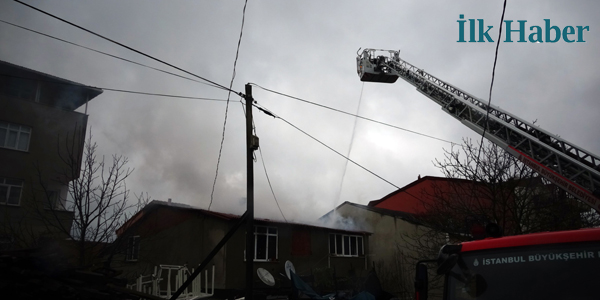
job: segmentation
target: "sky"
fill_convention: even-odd
[[[232,89],[240,93],[248,83],[459,144],[464,139],[480,140],[478,136],[400,78],[395,84],[361,83],[356,72],[356,55],[359,48],[400,50],[401,58],[433,75],[484,100],[488,99],[496,42],[459,43],[459,19],[481,19],[493,40],[497,42],[503,1],[296,1],[248,1]],[[507,43],[503,32],[497,58],[492,103],[593,153],[599,153],[600,96],[600,25],[598,1],[530,0],[507,2],[505,20],[526,20],[526,36],[530,26],[545,27],[545,18],[554,26],[589,26],[581,43],[567,43],[562,39],[555,43]],[[152,198],[209,208],[227,106],[226,102],[181,99],[106,91],[88,104],[88,128],[102,155],[119,154],[129,158],[129,166],[136,169],[126,183],[132,193],[147,193]],[[25,0],[25,2],[226,87],[230,85],[242,22],[244,1],[55,0],[51,1]],[[344,201],[365,204],[393,192],[397,188],[356,166],[283,121],[253,110],[261,152],[255,152],[255,216],[282,220],[265,174],[263,162],[277,200],[287,220],[308,221],[316,219]],[[253,87],[253,95],[257,103],[400,188],[416,180],[418,176],[442,176],[433,163],[452,147],[449,143],[359,119]],[[226,91],[117,60],[14,27],[0,22],[0,60],[96,87],[227,100]],[[211,210],[241,214],[245,210],[246,184],[245,114],[238,95],[231,94],[218,176]],[[0,19],[134,61],[179,74],[185,74],[12,1],[0,1]]]

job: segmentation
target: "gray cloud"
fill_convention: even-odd
[[[458,15],[485,20],[486,25],[494,25],[492,37],[496,39],[503,1],[411,1],[364,1],[249,1],[234,86],[234,90],[243,91],[245,82],[253,82],[275,90],[350,112],[356,112],[362,86],[356,75],[355,57],[358,47],[400,49],[403,58],[438,77],[483,99],[487,99],[495,47],[494,43],[458,43]],[[494,89],[493,103],[541,126],[593,152],[600,153],[598,83],[600,78],[597,54],[600,49],[599,21],[596,15],[600,8],[596,1],[540,1],[508,2],[506,20],[528,20],[527,25],[543,25],[543,19],[550,19],[556,26],[577,25],[591,26],[584,43],[557,44],[501,43]],[[93,135],[106,155],[116,153],[128,156],[136,170],[127,185],[135,191],[147,191],[152,197],[207,207],[214,176],[225,110],[225,103],[173,99],[106,92],[91,102],[88,108]],[[34,5],[224,85],[229,85],[241,22],[243,1],[223,3],[214,1],[63,1],[29,1]],[[271,181],[284,213],[292,219],[314,219],[343,201],[363,203],[384,196],[395,188],[352,164],[348,165],[341,194],[339,190],[345,160],[300,133],[283,122],[255,110],[256,126]],[[88,85],[202,97],[227,98],[226,92],[125,63],[0,24],[0,59]],[[441,156],[449,144],[359,120],[350,157],[400,187],[423,175],[440,175],[430,162]],[[459,143],[463,137],[478,138],[475,134],[449,116],[404,81],[392,85],[365,84],[360,109],[361,115]],[[348,151],[355,119],[254,88],[255,99],[261,104],[344,154]],[[245,202],[245,145],[244,116],[238,97],[233,94],[213,209],[241,213]],[[9,21],[157,67],[169,68],[11,2],[0,2],[0,19]],[[255,165],[257,216],[275,218],[279,216],[259,158]]]

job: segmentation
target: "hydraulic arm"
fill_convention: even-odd
[[[484,101],[431,75],[401,59],[398,51],[366,49],[357,56],[357,70],[361,81],[393,83],[400,77],[415,86],[417,90],[441,106],[443,110],[479,134],[483,134],[489,140],[502,148],[536,171],[542,176],[600,212],[600,157],[536,126],[515,116],[510,113],[492,105],[488,106]],[[388,56],[382,55],[376,56],[376,51],[382,51],[389,52]]]

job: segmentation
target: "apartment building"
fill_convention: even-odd
[[[60,238],[60,233],[70,229],[74,213],[65,209],[69,182],[79,176],[83,148],[88,118],[87,111],[87,103],[100,94],[102,90],[84,85],[6,62],[0,60],[0,250],[28,247],[34,246],[45,238]],[[81,107],[85,106],[84,113],[74,111]]]

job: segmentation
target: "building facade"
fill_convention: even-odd
[[[5,62],[0,62],[0,249],[22,248],[35,246],[42,239],[60,236],[59,231],[70,230],[73,213],[65,210],[69,182],[79,176],[88,116],[75,110],[100,94],[101,90],[83,85]]]
[[[413,289],[414,271],[417,259],[421,254],[412,247],[408,246],[407,243],[412,243],[412,238],[421,234],[422,228],[413,214],[358,204],[346,201],[320,218],[325,223],[343,227],[350,225],[358,230],[363,230],[371,232],[369,247],[369,263],[376,271],[384,290],[401,299],[410,299],[414,296]]]
[[[267,293],[280,293],[290,288],[290,281],[284,276],[286,260],[292,262],[298,275],[311,277],[316,287],[324,292],[330,284],[329,288],[334,289],[336,284],[340,287],[349,280],[366,276],[369,266],[367,261],[369,245],[369,232],[342,230],[313,225],[263,219],[255,219],[255,233],[254,286],[256,290],[263,290]],[[120,270],[129,282],[134,282],[137,277],[155,272],[155,267],[162,265],[171,265],[186,266],[190,269],[198,266],[220,241],[239,220],[240,216],[204,210],[187,205],[154,200],[135,215],[118,231],[119,238],[125,247],[111,262],[113,268]],[[210,262],[209,267],[215,266],[215,288],[220,297],[242,296],[246,284],[245,277],[245,226],[241,226]],[[275,286],[268,286],[260,280],[256,272],[259,267],[267,270],[275,278]],[[322,278],[317,278],[325,273],[338,278]]]

